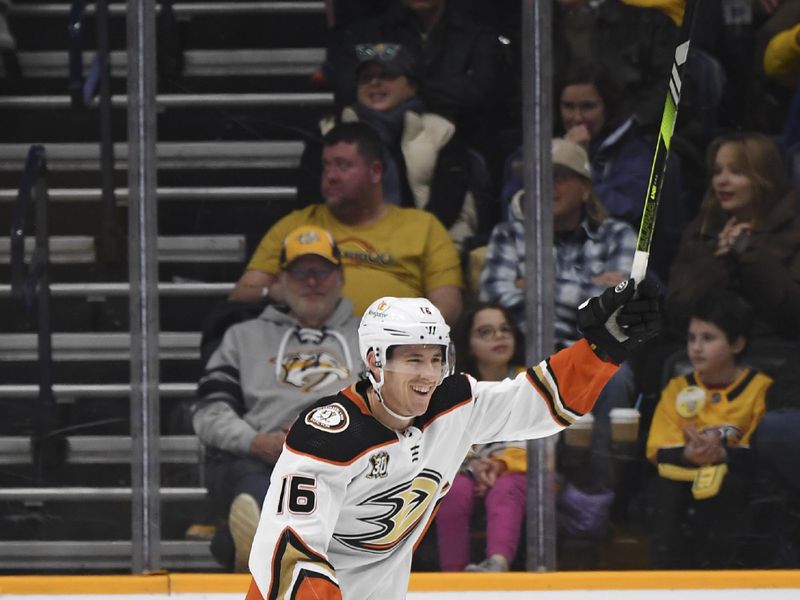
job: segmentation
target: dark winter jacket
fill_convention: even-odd
[[[687,228],[671,270],[667,306],[671,327],[680,335],[685,334],[692,305],[701,294],[712,289],[724,288],[737,292],[753,306],[756,316],[756,325],[752,336],[775,336],[795,340],[800,334],[800,215],[795,194],[788,194],[774,205],[765,217],[753,229],[746,246],[740,253],[732,252],[720,258],[714,255],[718,242],[718,235],[729,217],[718,209],[707,216],[702,212]]]
[[[354,101],[356,56],[353,49],[356,44],[388,42],[399,43],[406,47],[417,60],[417,73],[420,84],[420,94],[429,110],[445,116],[461,127],[463,119],[468,119],[490,106],[499,82],[498,77],[502,61],[500,44],[491,30],[473,22],[457,10],[457,2],[449,3],[443,18],[425,38],[418,29],[412,13],[398,2],[399,6],[377,19],[354,25],[346,31],[334,61],[336,76],[336,100],[341,107]]]

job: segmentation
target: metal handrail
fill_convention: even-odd
[[[176,2],[173,7],[174,12],[180,17],[193,16],[240,15],[265,14],[324,14],[325,6],[323,1],[315,1],[295,0],[278,2],[224,0],[216,2]],[[63,4],[53,3],[16,3],[9,8],[12,15],[39,16],[64,16],[68,10]],[[110,5],[109,11],[112,16],[126,16],[126,6],[120,3]],[[91,3],[86,9],[86,14],[91,16],[95,12],[94,7]],[[161,12],[161,6],[156,6],[156,13]]]
[[[37,351],[40,389],[32,442],[36,480],[40,484],[46,479],[45,469],[63,452],[61,437],[52,433],[56,427],[56,409],[53,388],[52,339],[50,312],[48,211],[48,197],[46,181],[47,169],[45,146],[35,145],[30,147],[12,219],[11,234],[12,295],[23,298],[29,314],[36,306],[37,312]],[[36,243],[30,267],[25,267],[25,221],[32,198],[35,202],[36,224]]]
[[[83,105],[82,99],[83,81],[83,56],[82,21],[85,10],[85,4],[84,0],[73,0],[70,7],[68,25],[69,81],[68,87],[72,102],[73,107],[78,107]]]

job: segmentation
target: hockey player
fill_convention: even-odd
[[[438,310],[426,299],[385,297],[374,302],[366,311],[359,326],[359,348],[368,376],[335,396],[324,398],[302,413],[290,431],[272,477],[249,562],[253,578],[246,600],[298,599],[391,600],[405,598],[413,550],[425,532],[469,448],[476,443],[545,437],[556,433],[590,411],[599,392],[631,350],[656,334],[661,326],[655,287],[640,283],[636,297],[631,279],[585,302],[579,310],[579,322],[586,337],[513,378],[498,382],[478,382],[468,375],[450,375],[449,329]]]

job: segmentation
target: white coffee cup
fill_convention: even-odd
[[[616,442],[632,442],[637,440],[638,434],[640,415],[639,411],[635,408],[613,408],[609,414],[611,425],[612,440]]]
[[[577,447],[589,447],[591,443],[592,432],[594,423],[594,418],[592,414],[588,413],[580,418],[564,430],[564,440],[567,445]]]

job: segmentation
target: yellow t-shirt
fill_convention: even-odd
[[[793,87],[800,83],[800,45],[797,40],[800,33],[800,22],[798,24],[789,29],[782,31],[772,38],[765,49],[763,60],[763,65],[766,75],[779,81],[788,86]]]
[[[390,206],[388,212],[379,222],[366,226],[349,226],[338,221],[325,204],[314,204],[290,213],[277,222],[262,239],[246,269],[278,274],[281,245],[286,235],[300,225],[315,225],[326,229],[332,234],[342,252],[345,278],[342,295],[353,303],[355,315],[360,316],[373,301],[382,296],[411,297],[426,296],[429,291],[440,287],[454,285],[462,288],[462,273],[458,253],[443,225],[430,213],[418,209]]]
[[[762,373],[749,369],[745,369],[730,385],[723,389],[711,389],[706,387],[698,373],[672,378],[663,390],[653,418],[647,443],[646,454],[648,459],[655,463],[659,448],[680,447],[685,445],[683,428],[691,424],[699,431],[709,428],[718,428],[725,434],[727,446],[748,446],[752,434],[766,409],[765,398],[772,379]],[[688,394],[692,394],[692,400],[688,401]]]
[[[643,8],[653,8],[659,10],[665,14],[679,27],[682,25],[685,8],[685,0],[621,0],[626,4]]]

